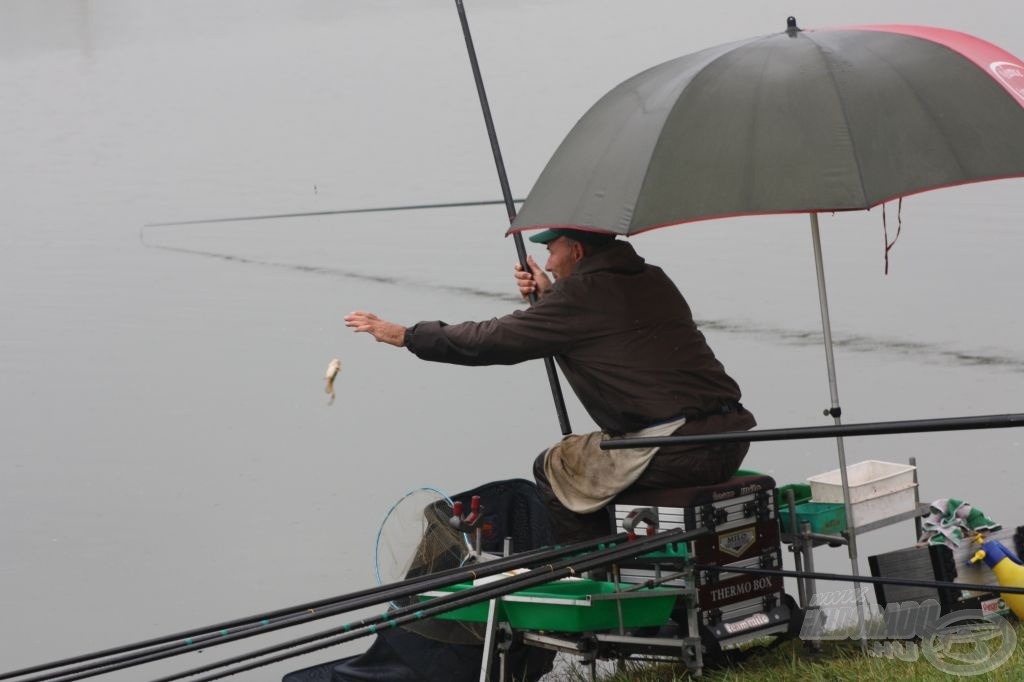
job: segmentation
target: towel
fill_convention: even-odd
[[[582,435],[569,435],[548,450],[544,462],[544,470],[553,491],[565,507],[577,513],[591,513],[602,508],[640,477],[659,448],[655,447],[608,450],[600,450],[600,443],[609,438],[608,433],[595,432]],[[624,434],[625,438],[668,436],[686,423],[685,417],[647,428],[636,432]]]
[[[918,542],[924,544],[944,545],[952,549],[958,548],[966,536],[971,536],[980,532],[989,532],[999,530],[1003,527],[988,517],[979,509],[970,504],[955,498],[941,498],[931,503],[929,516],[925,518],[922,524],[923,533]]]

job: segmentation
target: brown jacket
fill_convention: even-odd
[[[677,288],[660,268],[649,265],[623,240],[606,249],[583,259],[569,277],[555,282],[551,289],[529,308],[492,320],[448,325],[442,321],[416,323],[406,336],[407,348],[422,359],[465,365],[511,364],[554,355],[563,373],[594,421],[604,430],[615,435],[633,431],[682,415],[710,411],[741,398],[739,387],[726,373],[692,319],[691,311]]]

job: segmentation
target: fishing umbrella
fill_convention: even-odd
[[[1019,59],[992,44],[966,34],[938,28],[889,25],[801,31],[791,16],[784,32],[714,47],[649,68],[620,84],[595,103],[565,138],[539,177],[509,231],[546,227],[566,227],[629,235],[664,226],[730,216],[785,213],[810,213],[832,407],[828,413],[840,424],[840,412],[816,213],[867,209],[884,202],[934,188],[1024,175],[1024,66]],[[842,438],[837,440],[847,518],[852,518]],[[856,544],[851,524],[849,547],[853,572],[858,574]]]
[[[944,186],[1024,175],[1024,67],[1016,57],[985,41],[955,31],[915,26],[878,26],[800,31],[792,20],[787,31],[711,48],[649,68],[612,89],[583,116],[554,154],[525,201],[512,227],[569,226],[628,235],[667,225],[735,215],[866,209],[894,198]]]

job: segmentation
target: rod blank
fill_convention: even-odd
[[[614,438],[600,443],[600,448],[606,450],[660,446],[716,443],[769,441],[877,435],[885,435],[949,431],[1024,427],[1024,413],[998,415],[866,423],[813,427],[806,427],[719,433],[687,436],[674,436],[639,438]]]

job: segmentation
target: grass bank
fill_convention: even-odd
[[[905,647],[901,653],[899,648],[890,648],[887,655],[875,656],[862,654],[859,643],[850,641],[822,642],[821,653],[812,655],[802,641],[792,640],[770,650],[752,649],[744,660],[714,669],[706,669],[701,680],[708,682],[852,682],[867,679],[889,682],[916,682],[947,681],[956,677],[987,682],[1016,682],[1024,679],[1024,628],[1014,620],[1013,635],[1005,645],[1001,635],[980,643],[966,642],[948,644],[939,654],[942,666],[964,666],[965,662],[1009,651],[1011,644],[1013,650],[1008,659],[992,671],[970,676],[950,674],[951,667],[941,671],[923,653],[920,644]],[[602,682],[682,682],[694,679],[681,667],[670,665],[643,665],[632,664],[624,671],[601,677]],[[566,678],[566,682],[580,682],[590,679],[588,675],[575,670]]]

